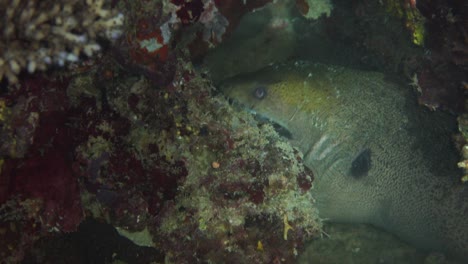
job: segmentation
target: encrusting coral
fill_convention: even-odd
[[[105,0],[71,0],[49,1],[0,0],[1,11],[0,31],[0,80],[6,77],[10,83],[17,83],[19,73],[25,68],[30,74],[38,70],[44,70],[50,65],[56,65],[63,66],[66,62],[76,62],[81,55],[91,56],[101,49],[97,41],[98,36],[113,40],[121,34],[119,28],[123,23],[123,15],[114,10],[105,7]]]

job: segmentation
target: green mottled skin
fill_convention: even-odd
[[[292,136],[291,143],[303,152],[305,164],[312,169],[316,178],[313,190],[321,218],[337,222],[369,223],[384,228],[405,240],[423,249],[441,251],[459,258],[468,259],[468,190],[459,183],[460,172],[456,168],[457,156],[450,139],[454,123],[452,118],[417,107],[409,88],[389,80],[381,73],[366,72],[331,66],[302,63],[291,65],[274,66],[257,73],[227,81],[221,88],[226,94],[255,112],[287,128]],[[365,149],[369,149],[371,154],[370,168],[365,175],[357,177],[351,176],[350,169],[354,159]],[[259,101],[254,95],[254,90],[259,87],[265,87],[268,95]]]

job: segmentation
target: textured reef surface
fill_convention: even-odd
[[[0,263],[295,263],[305,249],[306,241],[329,243],[321,239],[328,233],[346,237],[346,242],[333,240],[331,247],[310,246],[324,254],[344,243],[352,243],[355,235],[345,235],[352,229],[323,228],[311,191],[314,187],[314,173],[304,166],[302,153],[290,145],[273,124],[257,119],[233,105],[215,88],[220,80],[243,73],[253,72],[269,65],[298,58],[401,74],[419,94],[419,103],[435,111],[443,109],[459,115],[460,132],[454,140],[463,156],[458,166],[467,169],[468,151],[465,106],[467,49],[466,6],[457,1],[343,0],[80,0],[42,1],[0,0],[1,9],[0,70]],[[331,259],[318,253],[317,263],[330,263]],[[440,259],[436,256],[424,259],[425,263],[437,263]]]
[[[50,248],[59,235],[90,228],[86,219],[94,219],[107,224],[137,245],[156,249],[152,254],[154,262],[193,263],[199,261],[222,262],[228,259],[231,263],[292,261],[301,250],[305,239],[320,236],[321,225],[309,191],[314,177],[302,164],[301,154],[284,141],[269,124],[258,124],[251,115],[235,110],[222,95],[217,95],[209,79],[196,72],[190,62],[188,44],[177,48],[178,41],[199,41],[208,47],[221,40],[228,24],[234,25],[236,17],[262,4],[249,1],[246,6],[225,2],[219,5],[212,1],[143,2],[118,2],[119,7],[128,7],[122,38],[112,42],[112,47],[97,57],[70,66],[65,70],[55,69],[30,75],[16,70],[18,80],[7,72],[0,101],[1,127],[1,171],[0,208],[1,232],[0,255],[8,262],[17,262],[25,258],[32,262],[61,260],[33,248]],[[181,31],[193,32],[200,39],[184,40]],[[240,10],[227,12],[226,18],[220,11],[240,6]],[[104,259],[125,259],[123,253]],[[56,21],[49,24],[58,28]]]

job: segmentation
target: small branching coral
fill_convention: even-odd
[[[76,62],[81,55],[91,56],[101,49],[97,41],[98,37],[114,39],[120,35],[119,27],[123,24],[123,15],[114,10],[104,8],[106,0],[70,0],[48,1],[0,0],[2,21],[0,19],[0,37],[0,81],[6,76],[11,84],[18,81],[17,75],[25,68],[30,74],[38,70],[44,70],[50,65],[56,65],[63,66],[66,62]]]

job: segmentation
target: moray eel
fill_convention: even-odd
[[[462,259],[468,259],[468,188],[459,182],[461,173],[456,167],[458,157],[450,139],[455,129],[454,118],[437,112],[431,112],[418,106],[411,90],[394,80],[390,80],[382,73],[361,71],[333,66],[303,62],[272,66],[259,72],[227,80],[220,85],[222,92],[257,115],[274,123],[288,139],[292,145],[302,151],[305,165],[313,171],[315,176],[313,192],[320,217],[326,221],[371,224],[384,229],[422,249],[441,252]]]

